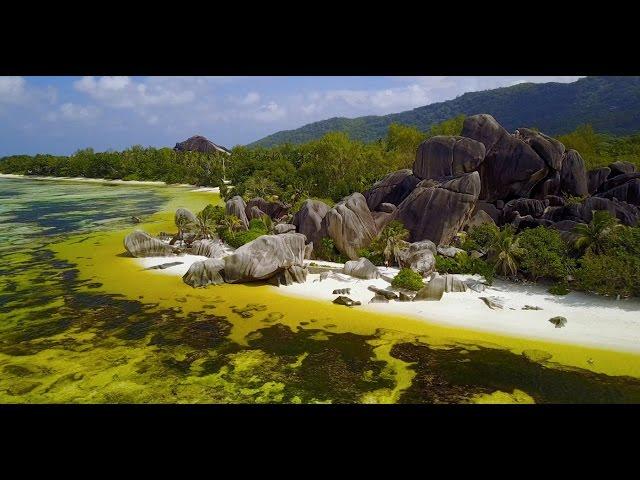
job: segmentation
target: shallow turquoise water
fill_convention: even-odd
[[[451,403],[479,401],[552,402],[640,402],[640,381],[633,377],[608,375],[552,362],[534,363],[507,348],[480,342],[437,344],[398,325],[384,323],[367,333],[356,325],[370,320],[349,312],[356,327],[350,326],[329,306],[321,317],[312,309],[295,308],[296,302],[270,297],[264,287],[231,286],[193,291],[176,279],[162,278],[164,287],[133,295],[129,286],[118,291],[104,285],[101,277],[90,272],[106,269],[100,262],[122,261],[114,254],[105,255],[111,231],[120,243],[121,233],[133,227],[130,218],[133,214],[146,220],[168,209],[168,201],[189,194],[185,188],[8,179],[0,180],[0,402],[193,402],[295,402],[372,402]],[[141,274],[128,282],[152,281]],[[105,240],[93,233],[104,232]]]

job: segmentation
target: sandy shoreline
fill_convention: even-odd
[[[122,185],[144,185],[163,186],[186,187],[194,188],[194,191],[215,193],[219,194],[219,187],[204,187],[188,184],[168,184],[162,181],[142,181],[132,180],[110,179],[97,178],[77,177],[63,177],[37,176],[10,174],[0,174],[0,178],[21,179],[47,180],[62,181],[69,181],[95,183],[124,184]]]
[[[371,285],[384,289],[390,285],[384,279],[362,280],[346,276],[342,279],[330,278],[320,281],[320,274],[309,274],[306,283],[279,287],[266,286],[278,294],[311,299],[329,304],[337,295],[332,294],[334,289],[351,288],[350,299],[362,301],[362,306],[350,307],[373,313],[404,316],[432,323],[523,338],[586,346],[627,352],[640,353],[640,299],[617,300],[610,298],[576,292],[563,296],[550,295],[542,285],[524,285],[497,280],[483,292],[445,293],[441,301],[396,302],[368,304],[374,293],[366,288]],[[184,263],[162,270],[147,270],[158,274],[182,276],[193,262],[207,258],[193,255],[184,255],[176,257],[151,257],[134,259],[143,268],[176,261]],[[504,301],[503,310],[491,310],[479,297],[498,297]],[[567,325],[558,329],[548,320],[556,316],[567,317]],[[380,268],[381,273],[392,277],[398,269]],[[541,307],[543,310],[521,310],[526,305]],[[342,265],[316,261],[317,264],[338,267]]]

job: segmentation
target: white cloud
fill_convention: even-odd
[[[100,115],[100,111],[97,107],[90,105],[84,106],[68,102],[61,105],[60,106],[57,111],[49,112],[45,117],[46,120],[54,122],[60,119],[70,121],[81,121],[93,119]]]
[[[255,104],[259,102],[261,97],[259,93],[255,92],[249,92],[240,102],[241,105],[251,105]]]
[[[271,101],[266,104],[261,106],[258,110],[248,115],[261,122],[270,122],[282,119],[286,114],[286,109],[282,107],[275,102]]]
[[[74,86],[76,90],[87,94],[94,99],[108,106],[118,108],[161,107],[184,105],[193,101],[197,95],[191,90],[185,89],[180,85],[174,85],[157,81],[147,83],[141,82],[137,83],[129,77],[102,77],[98,78],[87,76],[75,82]]]
[[[24,78],[19,76],[0,76],[0,102],[11,103],[19,103],[24,99],[26,92],[25,88],[26,82]]]

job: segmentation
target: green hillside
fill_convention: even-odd
[[[598,132],[622,135],[640,131],[640,77],[636,76],[621,77],[586,77],[570,84],[554,83],[533,84],[527,83],[485,91],[467,93],[455,99],[420,107],[409,111],[381,116],[369,116],[354,118],[333,118],[309,124],[294,130],[281,131],[254,142],[251,146],[271,146],[287,143],[302,143],[319,138],[330,131],[341,131],[347,133],[351,138],[368,142],[384,137],[390,124],[397,123],[414,126],[424,131],[432,125],[460,114],[471,115],[481,113],[490,113],[506,128],[511,131],[519,127],[536,127],[549,135],[558,135],[572,131],[579,125],[589,123]]]

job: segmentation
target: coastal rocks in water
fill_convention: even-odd
[[[225,207],[225,211],[227,215],[234,215],[240,219],[245,230],[248,229],[249,223],[246,213],[246,204],[241,196],[237,195],[226,201]]]
[[[358,258],[360,259],[347,261],[344,265],[342,272],[347,275],[362,279],[376,279],[380,277],[380,274],[376,266],[366,258]]]
[[[316,245],[320,245],[322,238],[326,236],[326,232],[322,227],[322,223],[324,218],[330,209],[328,205],[318,200],[308,199],[304,203],[298,212],[295,213],[292,222],[296,228],[298,233],[305,235],[307,242]]]
[[[291,233],[296,231],[296,226],[292,224],[284,223],[279,224],[275,225],[274,229],[274,233],[277,234]]]
[[[308,270],[305,266],[294,265],[279,271],[269,278],[269,283],[276,286],[286,286],[291,285],[294,283],[305,283],[307,276]]]
[[[142,220],[137,216],[132,216],[131,219],[132,223],[139,224],[137,223],[142,223]]]
[[[549,322],[556,326],[554,327],[556,328],[561,328],[565,326],[567,322],[566,318],[562,316],[557,316],[550,319],[549,318]]]
[[[434,271],[436,261],[435,256],[437,251],[434,243],[429,240],[423,240],[423,241],[411,243],[406,243],[406,248],[401,249],[397,260],[401,268],[409,268],[425,277],[429,275]]]
[[[526,305],[523,308],[522,306],[522,310],[543,310],[542,308],[538,306]]]
[[[437,248],[437,253],[442,256],[450,258],[454,258],[460,253],[464,253],[464,250],[461,249],[456,247],[451,246],[439,245]]]
[[[351,293],[351,289],[349,288],[344,288],[342,289],[334,289],[332,293],[333,294],[344,295],[348,295]]]
[[[588,186],[588,180],[584,161],[580,155],[576,150],[568,150],[562,163],[561,178],[561,191],[571,196],[578,196],[582,197],[588,195],[589,191]]]
[[[276,274],[293,266],[304,267],[305,241],[304,235],[296,233],[289,233],[278,235],[264,235],[238,248],[234,253],[224,258],[225,265],[224,269],[226,283],[248,282],[252,281],[265,280]]]
[[[404,169],[393,172],[374,184],[371,189],[363,193],[368,206],[371,211],[377,210],[380,205],[384,203],[389,203],[395,205],[399,205],[410,193],[421,180],[412,174],[412,170],[408,169]]]
[[[384,297],[389,300],[393,300],[398,298],[398,294],[392,291],[379,288],[372,285],[370,285],[367,289],[375,293]]]
[[[597,192],[607,179],[611,172],[611,169],[608,167],[600,167],[591,170],[587,172],[588,182],[588,188],[589,194],[593,194]]]
[[[135,257],[172,256],[175,250],[168,244],[161,241],[140,230],[136,230],[124,238],[124,246],[128,253]]]
[[[450,244],[456,235],[468,221],[480,193],[480,177],[478,172],[472,172],[447,181],[439,182],[428,180],[422,181],[398,207],[398,218],[410,232],[412,241],[430,240],[437,244]]]
[[[383,295],[379,294],[377,294],[373,296],[369,302],[370,303],[388,303],[389,301],[389,299]]]
[[[552,358],[552,354],[542,350],[532,349],[527,350],[523,350],[522,354],[526,359],[532,362],[538,363],[546,361]]]
[[[226,263],[221,259],[215,259],[211,258],[206,260],[193,263],[183,277],[183,281],[187,284],[195,288],[224,283],[222,272]]]
[[[225,256],[226,252],[224,248],[220,243],[220,241],[208,239],[203,239],[194,241],[191,245],[191,254],[196,255],[205,256],[211,258],[221,258]]]
[[[269,202],[260,197],[256,197],[248,201],[245,209],[248,217],[251,209],[255,207],[274,220],[280,219],[288,214],[290,206],[280,201],[275,201]],[[260,217],[252,217],[256,219]]]
[[[480,177],[482,184],[480,199],[490,202],[517,197],[528,197],[530,192],[537,183],[546,177],[550,170],[547,164],[527,142],[517,136],[509,134],[490,114],[468,116],[464,121],[462,135],[478,141],[484,144],[486,149],[485,159],[479,166]]]
[[[479,298],[490,308],[493,310],[499,309],[503,309],[504,305],[504,300],[498,297],[477,297]]]
[[[351,259],[358,259],[358,249],[367,247],[378,234],[376,224],[365,199],[361,193],[356,192],[346,197],[327,213],[322,222],[322,228],[333,241],[336,248]]]
[[[361,301],[355,301],[345,296],[338,296],[337,298],[333,300],[334,305],[335,304],[347,306],[356,306],[361,305]]]
[[[420,179],[436,179],[475,171],[483,161],[485,157],[485,147],[482,143],[472,139],[459,136],[434,136],[421,143],[418,148],[413,166],[413,174]]]

